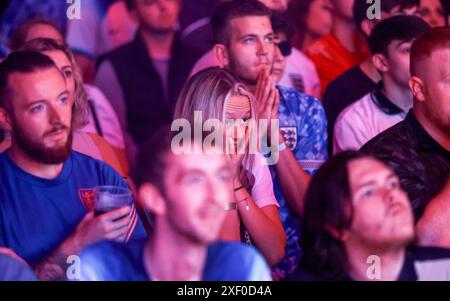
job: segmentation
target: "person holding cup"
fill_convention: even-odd
[[[103,240],[123,241],[132,238],[145,237],[146,233],[132,206],[124,206],[96,217],[94,213],[94,188],[98,186],[111,185],[127,188],[122,177],[111,167],[99,161],[72,150],[72,131],[75,115],[73,99],[69,94],[63,74],[49,57],[36,52],[21,51],[10,54],[0,65],[0,126],[11,133],[11,147],[0,155],[0,247],[10,248],[30,265],[41,280],[61,280],[65,278],[68,256],[76,254],[91,243]]]

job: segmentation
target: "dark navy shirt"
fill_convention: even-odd
[[[120,175],[111,167],[102,162],[74,151],[65,162],[59,176],[54,179],[49,180],[36,177],[24,171],[13,162],[6,151],[0,155],[0,247],[6,247],[11,249],[27,262],[33,264],[43,259],[73,233],[84,216],[92,209],[93,190],[96,186],[111,185],[126,187],[126,184]],[[134,214],[130,223],[129,236],[136,238],[146,237],[145,231],[134,210]]]
[[[450,250],[448,249],[431,247],[412,247],[407,250],[404,260],[402,268],[396,281],[450,281]],[[303,269],[300,269],[289,279],[293,281],[324,281],[321,277],[310,273]],[[336,279],[329,279],[327,280],[340,281],[354,281],[349,275],[344,275]],[[366,279],[369,280],[376,280],[374,279]]]

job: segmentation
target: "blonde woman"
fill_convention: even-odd
[[[285,253],[286,236],[283,229],[278,210],[279,206],[273,192],[272,180],[268,167],[263,163],[264,157],[252,147],[258,119],[255,108],[254,98],[229,70],[218,68],[208,68],[196,74],[188,80],[181,92],[175,110],[174,121],[182,119],[188,120],[193,128],[195,123],[201,121],[201,125],[210,120],[220,120],[224,138],[223,151],[229,153],[229,145],[234,152],[229,155],[235,171],[234,184],[234,202],[227,206],[227,216],[224,223],[221,237],[225,240],[241,241],[254,244],[264,256],[271,267],[281,261]],[[199,112],[201,112],[201,120],[199,120]]]

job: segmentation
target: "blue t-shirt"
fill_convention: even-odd
[[[80,253],[81,280],[86,281],[149,281],[152,277],[148,275],[144,265],[144,250],[146,243],[146,239],[133,241],[128,244],[123,244],[115,242],[102,242],[90,246]],[[265,261],[262,257],[253,247],[238,243],[230,242],[217,242],[209,246],[205,265],[202,280],[209,281],[271,281],[270,271]]]
[[[280,93],[279,120],[280,131],[284,138],[285,143],[292,151],[298,162],[306,173],[312,175],[327,158],[327,122],[324,110],[319,100],[313,97],[300,92],[294,89],[277,86]],[[276,173],[275,166],[270,166],[274,188],[274,193],[280,206],[279,211],[281,220],[287,237],[286,254],[282,262],[272,269],[274,279],[280,280],[288,277],[297,267],[302,254],[301,249],[298,242],[300,238],[300,219],[289,206],[282,194],[278,178],[283,176]]]
[[[120,175],[111,167],[102,162],[74,151],[65,162],[59,176],[54,179],[49,180],[36,177],[22,170],[11,160],[7,151],[0,155],[0,247],[6,247],[11,249],[30,264],[36,263],[47,256],[72,234],[82,219],[92,209],[93,190],[96,186],[111,185],[126,187],[126,184]],[[137,215],[130,225],[130,235],[133,239],[146,237],[145,231]]]

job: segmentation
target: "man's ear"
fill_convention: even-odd
[[[139,189],[138,194],[138,199],[141,206],[150,212],[156,215],[164,215],[167,210],[166,203],[164,199],[157,188],[153,185],[148,183],[144,183]]]
[[[389,71],[389,65],[388,65],[386,57],[382,54],[376,54],[372,56],[372,61],[374,65],[378,71],[383,73]]]
[[[220,64],[220,67],[223,68],[229,65],[229,57],[228,52],[224,44],[215,44],[213,48],[215,55]]]
[[[370,36],[373,29],[376,25],[376,23],[374,21],[365,19],[365,20],[362,21],[361,25],[361,29],[368,38]]]
[[[414,98],[421,102],[424,102],[425,100],[425,90],[423,81],[420,78],[416,76],[412,76],[409,81],[409,86],[412,91]]]
[[[11,120],[8,113],[7,112],[4,108],[0,108],[0,127],[9,132],[12,132],[12,125]]]

